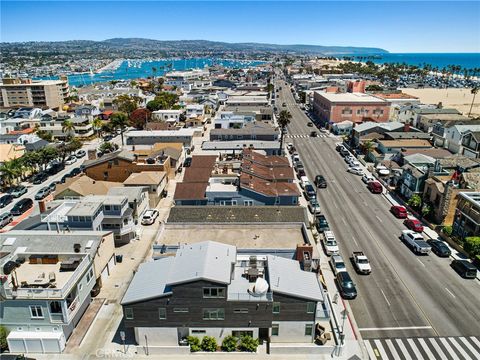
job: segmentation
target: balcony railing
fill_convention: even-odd
[[[230,301],[273,301],[273,292],[267,292],[267,293],[261,296],[255,296],[251,295],[248,293],[228,293],[228,297],[227,300]]]

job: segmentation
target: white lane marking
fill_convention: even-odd
[[[465,337],[459,337],[459,338],[467,347],[470,351],[471,353],[475,355],[477,359],[480,359],[480,354],[470,343]]]
[[[428,329],[432,329],[432,326],[411,326],[409,327],[393,327],[365,328],[359,328],[360,331],[380,331],[385,330],[383,331],[394,330],[411,330]]]
[[[383,290],[381,288],[380,290],[388,305],[390,307],[391,305],[386,296]]]
[[[336,201],[333,201],[334,206],[338,209],[338,205],[337,205]]]
[[[478,346],[479,349],[480,347],[480,342],[477,338],[472,336],[472,337],[469,338]]]
[[[383,223],[383,219],[382,221],[380,217],[376,215],[376,217],[378,220],[378,221]]]
[[[388,356],[384,349],[382,344],[380,340],[374,340],[374,342],[378,350],[379,351],[382,358],[388,359]]]
[[[373,360],[377,359],[377,357],[374,352],[370,342],[368,341],[366,341],[365,344],[367,351],[371,360]]]
[[[425,264],[417,257],[416,259],[421,265],[425,267]]]
[[[447,288],[444,289],[454,298],[456,298],[456,296]]]
[[[367,202],[364,202],[364,206],[367,207],[369,206]]]
[[[427,344],[423,338],[417,338],[417,339],[419,342],[424,351],[427,355],[430,360],[435,360],[436,357],[435,356],[431,351]]]
[[[435,338],[428,338],[428,339],[432,345],[435,349],[437,353],[440,357],[441,360],[447,360],[447,358],[445,354],[443,352],[441,348],[438,344]],[[436,356],[435,359],[437,359]]]
[[[352,236],[352,238],[356,245],[359,246],[355,238],[355,237]]]
[[[466,360],[472,360],[472,359],[465,351],[460,344],[458,344],[455,338],[450,337],[448,338],[452,344],[458,351],[463,357]]]
[[[444,346],[447,350],[449,355],[455,360],[460,360],[453,349],[447,341],[446,338],[440,338],[440,340]]]
[[[342,222],[346,225],[344,226],[348,226],[346,221],[345,218],[342,217]]]
[[[416,345],[412,338],[408,338],[407,341],[412,349],[413,349],[414,353],[416,356],[418,360],[424,360],[424,359],[422,355]]]
[[[412,360],[408,351],[403,343],[402,339],[396,339],[394,340],[398,343],[397,344],[401,350],[404,357],[408,360]]]
[[[386,339],[385,341],[390,351],[393,356],[394,360],[401,360],[400,356],[399,356],[397,351],[393,344],[392,340],[390,339]]]

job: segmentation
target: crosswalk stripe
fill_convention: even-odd
[[[416,340],[418,340],[422,348],[427,355],[429,360],[435,360],[436,358],[428,346],[428,345],[423,338],[419,338]]]
[[[440,338],[440,340],[447,350],[449,355],[455,360],[460,360],[456,353],[455,352],[446,339],[447,338]]]
[[[380,340],[374,340],[374,342],[378,350],[379,351],[382,358],[383,359],[387,359],[389,358],[383,347],[383,346]]]
[[[400,349],[401,349],[402,353],[406,360],[412,360],[412,359],[402,340],[403,339],[395,339],[396,342]]]
[[[444,353],[443,352],[443,351],[434,338],[430,338],[428,339],[435,349],[437,353],[440,357],[441,360],[448,360],[448,359]]]
[[[424,360],[424,359],[420,351],[417,347],[413,340],[414,339],[407,339],[407,341],[412,349],[413,349],[415,355],[418,360]]]
[[[367,352],[368,353],[371,360],[373,360],[377,359],[377,357],[374,352],[370,342],[368,341],[366,341],[365,344]]]
[[[470,337],[470,338],[476,345],[480,350],[480,341],[475,337]]]
[[[459,337],[460,341],[462,341],[474,356],[478,359],[480,359],[480,352],[477,351],[470,343],[465,337]]]
[[[397,351],[393,344],[393,343],[391,339],[386,339],[385,342],[391,353],[394,359],[395,360],[401,360],[400,356],[399,356]]]
[[[455,338],[451,338],[451,337],[447,339],[452,343],[452,344],[464,358],[466,360],[472,360],[472,359],[463,348],[460,344],[458,344]]]

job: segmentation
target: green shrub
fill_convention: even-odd
[[[444,226],[442,230],[445,235],[450,236],[451,236],[453,229],[453,227],[451,226]]]
[[[242,336],[241,339],[239,347],[241,351],[252,352],[256,352],[257,348],[259,344],[259,340],[254,338],[250,336]]]
[[[464,248],[472,257],[478,255],[480,255],[480,237],[468,237],[466,238],[465,239]]]
[[[223,339],[221,347],[223,351],[230,352],[232,352],[236,350],[238,342],[238,338],[231,335],[229,335]]]
[[[201,343],[201,348],[203,351],[210,352],[215,352],[217,349],[217,343],[215,338],[210,336],[204,336]]]
[[[0,325],[0,351],[2,351],[7,350],[8,346],[7,340],[8,332],[8,331],[4,326]]]
[[[409,205],[413,208],[419,210],[422,204],[422,200],[421,197],[417,194],[413,194],[408,201],[408,205]]]
[[[198,337],[194,336],[188,336],[187,339],[188,343],[190,346],[190,351],[193,352],[197,352],[201,350],[200,344],[200,340]]]

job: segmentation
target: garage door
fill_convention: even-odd
[[[42,343],[41,339],[25,339],[26,346],[28,354],[29,353],[43,353],[43,350]]]
[[[47,353],[59,353],[64,349],[60,349],[60,345],[57,339],[44,339],[43,342],[44,352]]]
[[[109,272],[109,275],[112,274],[115,264],[115,257],[113,254],[108,263]]]
[[[8,341],[8,345],[10,352],[15,353],[27,353],[23,339],[9,339]]]
[[[109,276],[108,265],[108,263],[102,271],[101,275],[102,285],[108,277]]]

